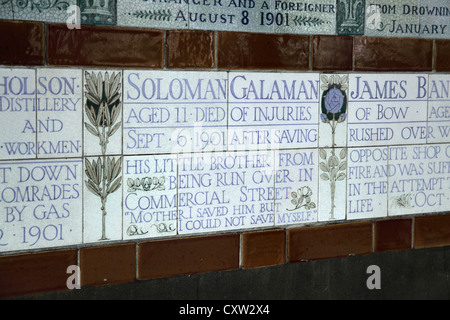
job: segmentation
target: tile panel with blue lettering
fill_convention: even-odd
[[[428,128],[427,143],[444,143],[449,141],[450,133],[450,74],[429,74],[428,97],[428,115],[427,122]]]
[[[226,149],[227,101],[227,85],[228,81],[226,72],[208,72],[186,71],[181,73],[176,71],[136,71],[124,71],[124,135],[123,144],[124,154],[180,153],[185,152],[221,151]]]
[[[427,137],[427,98],[428,74],[408,74],[396,73],[394,74],[350,74],[350,80],[348,122],[348,146],[361,146],[409,144],[415,144],[426,143]]]
[[[36,158],[36,73],[35,69],[0,69],[0,125],[3,129],[0,139],[0,159],[13,159]]]
[[[274,200],[278,193],[287,190],[275,189],[273,151],[235,151],[237,152],[200,153],[188,155],[178,155],[178,234],[204,233],[274,226]]]
[[[133,239],[148,238],[164,236],[172,236],[177,234],[177,155],[142,155],[138,156],[124,156],[123,171],[123,239]]]
[[[275,170],[274,174],[275,182],[275,187],[277,191],[275,199],[275,223],[277,226],[297,224],[306,224],[316,222],[318,214],[318,196],[319,192],[318,183],[319,161],[317,149],[303,149],[301,150],[276,150],[274,155],[275,163]]]
[[[82,103],[82,69],[60,69],[42,68],[37,70],[37,97],[36,101],[37,115],[36,134],[37,132],[37,153],[39,158],[81,157],[83,153],[82,146],[82,134],[83,130],[82,123],[83,108]]]
[[[393,216],[447,211],[450,204],[450,144],[432,144],[430,145],[394,146],[389,146],[389,202],[388,215]]]
[[[375,218],[387,216],[388,194],[388,178],[389,174],[388,161],[389,158],[388,147],[380,147],[348,148],[347,189],[347,219],[362,219]]]
[[[244,73],[230,72],[229,77],[228,137],[228,150],[251,150],[293,148],[312,148],[318,146],[318,117],[319,73],[268,73],[248,72]]]
[[[82,159],[45,160],[30,161],[25,160],[15,161],[5,161],[0,163],[0,222],[0,252],[46,248],[82,244]]]

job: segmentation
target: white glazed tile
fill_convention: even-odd
[[[320,99],[318,109],[319,107],[319,147],[345,147],[347,142],[347,130],[348,108],[348,83],[349,75],[345,74],[320,74]]]
[[[12,251],[64,246],[82,243],[82,163],[81,159],[72,160],[6,161],[0,163],[1,198],[0,209],[2,213],[2,219],[0,225],[0,251]]]
[[[419,30],[420,22],[420,16],[414,13],[414,8],[419,6],[421,0],[379,0],[381,1],[371,2],[366,1],[365,20],[365,35],[368,36],[395,37],[410,37],[419,38],[423,37],[422,28]],[[415,27],[419,31],[415,32]]]
[[[312,148],[318,145],[318,87],[319,73],[314,73],[297,74],[293,73],[268,73],[248,72],[244,73],[232,72],[229,75],[228,139],[228,150],[251,150],[293,148]]]
[[[406,74],[396,73],[394,74],[351,74],[350,79],[350,87],[348,119],[348,146],[376,146],[403,144],[411,144],[426,143],[427,131],[426,113],[428,76],[424,74]]]
[[[134,239],[177,235],[177,160],[176,155],[146,155],[144,156],[124,156],[123,179],[123,239]]]
[[[450,148],[448,144],[437,144],[435,145],[420,145],[389,147],[390,154],[389,165],[389,208],[388,215],[391,216],[446,211],[450,203],[450,186],[448,177],[449,171]]]
[[[179,153],[188,152],[223,151],[226,147],[227,99],[226,93],[227,83],[227,76],[225,72],[167,71],[125,71],[124,99],[124,133],[123,146],[124,154]]]
[[[273,171],[274,166],[272,151],[262,152],[205,153],[188,155],[180,155],[178,159],[178,212],[179,216],[178,229],[179,234],[203,233],[272,226],[274,225],[274,199],[275,195]]]
[[[321,148],[319,151],[319,183],[318,218],[319,221],[331,221],[346,219],[346,206],[347,198],[346,194],[347,178],[347,164],[348,152],[346,148]]]
[[[271,11],[259,12],[259,23],[268,24],[272,23],[275,27],[275,32],[280,33],[307,34],[325,34],[334,35],[336,32],[336,13],[337,9],[335,0],[317,0],[313,2],[299,2],[275,1]]]
[[[189,24],[189,29],[214,30],[241,32],[273,33],[276,28],[276,21],[282,24],[286,24],[285,15],[278,17],[278,21],[275,14],[272,24],[267,20],[261,20],[261,12],[270,12],[275,13],[274,6],[275,0],[253,1],[219,0],[203,1],[195,3],[191,2],[189,6],[189,13],[184,13],[184,18]]]
[[[178,4],[174,2],[170,3],[143,1],[139,0],[120,0],[117,4],[117,26],[124,26],[165,29],[187,29],[189,24],[188,9],[190,5],[181,0]]]
[[[275,163],[276,167],[275,174],[275,187],[277,191],[275,198],[275,225],[288,225],[304,223],[312,223],[317,221],[318,203],[318,172],[319,168],[318,157],[318,149],[304,149],[306,150],[275,151]]]
[[[36,158],[36,120],[35,101],[36,97],[35,82],[35,70],[31,69],[0,69],[0,126],[2,129],[2,133],[0,137],[0,159],[13,159]]]
[[[375,218],[387,216],[388,188],[388,147],[369,147],[365,148],[348,148],[347,189],[347,219],[360,219]]]
[[[113,154],[122,154],[122,112],[123,108],[122,91],[122,70],[110,70],[106,71],[98,70],[85,70],[83,75],[84,87],[83,92],[84,120],[83,131],[84,129],[84,154],[88,156],[94,155]],[[100,118],[98,118],[100,108],[98,106],[103,104],[108,103],[109,114],[110,120],[105,121],[106,113]],[[108,88],[108,94],[105,93]],[[88,115],[88,109],[90,110]]]
[[[83,206],[84,210],[83,221],[83,242],[87,243],[100,241],[117,240],[122,240],[122,157],[107,156],[103,157],[84,157],[84,191]]]
[[[435,38],[450,39],[450,23],[449,19],[450,5],[449,1],[445,0],[420,0],[420,7],[417,8],[415,12],[419,13],[420,21],[420,27],[417,27],[417,36],[421,38],[430,38],[437,39]]]
[[[428,97],[428,130],[427,143],[443,143],[449,141],[450,133],[450,74],[429,74]]]
[[[82,115],[83,110],[82,101],[82,71],[74,69],[37,69],[37,98],[36,102],[37,116],[37,153],[39,158],[82,157],[82,126],[83,128]]]

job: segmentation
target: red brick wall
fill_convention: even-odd
[[[64,25],[30,22],[0,21],[0,66],[58,66],[140,68],[144,69],[267,70],[318,71],[413,71],[450,72],[450,40],[400,39],[369,37],[288,35],[280,34],[256,34],[228,32],[163,30],[147,30],[131,28],[99,27],[83,26],[81,30],[70,30]],[[66,281],[69,275],[65,272],[69,265],[79,265],[81,272],[81,286],[94,286],[214,271],[253,268],[357,254],[367,254],[389,250],[405,250],[450,245],[450,214],[431,215],[299,227],[170,239],[135,242],[123,242],[111,245],[69,248],[21,254],[0,255],[0,298],[4,298],[58,290],[67,290]]]

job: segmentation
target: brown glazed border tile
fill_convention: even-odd
[[[174,239],[144,242],[138,244],[138,280],[156,278],[160,278],[180,275],[198,273],[236,269],[239,268],[239,246],[240,238],[239,234],[227,234],[223,235],[218,235],[199,237]]]
[[[450,72],[450,40],[438,39],[436,40],[435,41],[435,70],[438,72]]]
[[[71,265],[77,265],[77,250],[65,250],[24,254],[0,257],[0,298],[4,298],[38,293],[52,291],[67,290],[67,278],[71,275],[67,273],[67,268]]]
[[[430,216],[414,217],[414,248],[421,248],[434,247],[445,246],[450,245],[450,214],[443,215],[436,215]]]
[[[80,259],[81,285],[91,285],[95,286],[109,284],[131,282],[135,281],[136,277],[136,244],[132,243],[133,244],[123,244],[107,246],[83,248],[80,251]]]
[[[168,30],[166,33],[166,62],[167,68],[215,68],[215,35],[213,31],[190,30]]]
[[[282,229],[280,230],[256,231],[243,233],[242,238],[242,254],[241,252],[242,260],[242,268],[251,268],[284,264],[286,261],[286,231]]]
[[[329,36],[322,35],[318,36],[312,36],[312,70],[328,70],[347,71],[351,71],[353,67],[353,37],[349,36]]]
[[[433,47],[433,40],[427,39],[399,38],[364,37],[354,37],[354,70],[359,71],[432,71]]]
[[[374,251],[379,252],[389,250],[404,250],[411,249],[412,241],[412,219],[389,219],[387,220],[381,220],[375,221],[374,234]]]
[[[44,23],[38,22],[8,21],[6,20],[0,20],[0,64],[9,65],[45,65],[45,30]]]
[[[80,29],[68,29],[66,25],[54,24],[48,24],[48,65],[73,66],[109,67],[132,68],[163,68],[163,47],[164,31],[157,30],[116,27],[84,26]]]
[[[265,34],[234,32],[219,32],[218,41],[218,69],[248,69],[271,70],[309,70],[309,35],[273,34]]]
[[[356,222],[354,223],[345,223],[333,225],[329,225],[310,227],[305,227],[290,229],[288,235],[288,258],[290,262],[338,257],[344,257],[351,254],[367,254],[372,252],[372,222]]]

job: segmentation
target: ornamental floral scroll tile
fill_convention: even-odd
[[[342,147],[346,146],[347,122],[348,96],[348,75],[330,74],[320,74],[320,107],[319,132],[319,147]]]
[[[133,239],[157,237],[173,235],[177,234],[177,159],[176,155],[147,155],[143,156],[124,156],[123,193],[123,239]]]
[[[14,19],[19,20],[30,20],[48,22],[56,22],[65,23],[69,17],[69,13],[67,13],[68,8],[72,5],[76,5],[76,0],[8,0],[12,3],[14,14]]]
[[[13,9],[12,4],[10,0],[3,0],[1,1],[0,2],[0,19],[13,19]]]

